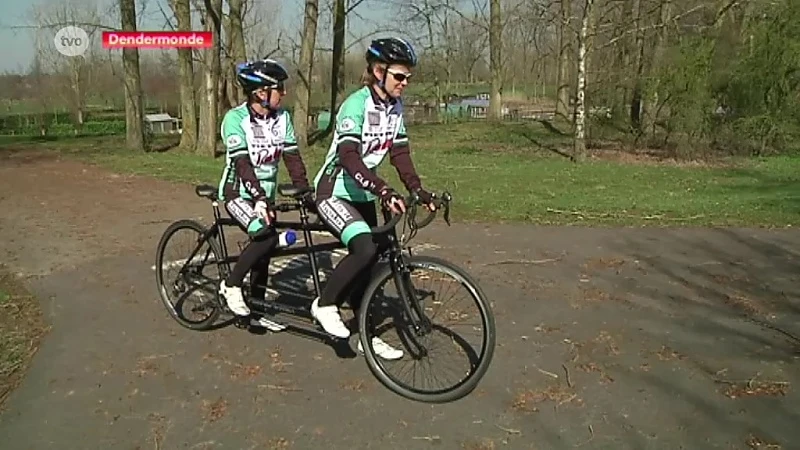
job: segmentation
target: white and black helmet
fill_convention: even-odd
[[[288,73],[282,65],[276,61],[268,58],[260,60],[250,61],[239,64],[236,68],[237,80],[244,90],[248,94],[258,89],[263,88],[273,89],[278,88],[283,88],[284,81],[289,77]]]

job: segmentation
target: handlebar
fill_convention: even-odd
[[[417,207],[423,204],[417,193],[413,193],[403,198],[406,206],[406,213],[393,215],[388,222],[383,225],[370,228],[372,234],[380,234],[385,233],[395,228],[402,218],[406,216],[406,222],[412,234],[430,224],[435,217],[438,211],[444,210],[444,219],[449,227],[450,223],[450,204],[452,196],[449,192],[445,191],[438,195],[434,195],[432,202],[436,208],[434,211],[429,211],[427,215],[421,221],[417,221]],[[276,210],[282,212],[298,210],[304,202],[308,191],[289,194],[295,201],[291,203],[280,203],[270,206]],[[288,185],[287,190],[292,186]]]
[[[430,224],[433,220],[440,209],[444,209],[444,219],[450,227],[450,204],[452,196],[449,192],[445,191],[440,195],[436,196],[431,200],[437,209],[429,211],[427,216],[420,222],[416,221],[418,206],[422,205],[422,201],[415,192],[403,199],[406,206],[406,213],[395,214],[386,224],[371,228],[372,234],[380,234],[388,232],[396,226],[404,216],[410,229],[414,232]]]

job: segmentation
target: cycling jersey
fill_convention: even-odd
[[[365,86],[349,96],[342,104],[337,115],[334,136],[323,166],[315,178],[316,195],[318,200],[332,196],[354,202],[374,201],[378,193],[388,185],[374,173],[388,153],[392,164],[396,167],[402,181],[409,191],[419,189],[421,184],[410,158],[408,140],[404,124],[402,103],[397,99],[381,100],[370,86]]]
[[[288,111],[282,110],[267,116],[260,116],[244,103],[226,112],[221,127],[222,139],[226,148],[226,164],[219,183],[218,194],[221,199],[230,199],[240,197],[253,200],[265,198],[274,201],[276,192],[278,164],[283,156],[294,185],[307,186],[305,170],[299,154],[293,127]]]

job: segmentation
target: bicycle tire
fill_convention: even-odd
[[[389,264],[385,264],[374,275],[365,292],[359,312],[359,326],[361,343],[367,364],[374,376],[386,387],[397,394],[409,399],[426,403],[446,403],[461,399],[473,391],[487,372],[493,358],[496,342],[496,328],[494,314],[485,294],[477,282],[465,270],[446,260],[431,256],[415,256],[405,258],[405,265],[413,267],[435,267],[459,280],[470,292],[475,302],[479,307],[486,336],[476,368],[467,378],[453,386],[434,392],[428,392],[406,388],[391,378],[383,368],[370,342],[372,336],[362,330],[367,330],[367,312],[371,303],[376,297],[377,289],[387,281],[392,282],[393,273]]]
[[[221,308],[218,296],[217,289],[214,290],[215,300],[213,309],[208,318],[198,322],[189,322],[181,318],[175,308],[172,304],[166,292],[167,287],[164,286],[163,273],[163,259],[166,246],[172,236],[177,232],[183,229],[188,229],[197,232],[199,237],[207,232],[207,228],[198,222],[191,220],[181,220],[171,223],[162,235],[157,247],[156,256],[156,283],[160,298],[164,306],[171,317],[182,326],[189,329],[197,331],[204,331],[210,329],[221,314]],[[211,237],[205,241],[209,246],[216,261],[222,260],[221,252],[216,238]],[[222,274],[218,266],[217,271],[221,279]]]

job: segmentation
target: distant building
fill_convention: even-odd
[[[445,110],[447,114],[458,116],[467,116],[473,118],[486,118],[489,106],[489,94],[479,94],[471,97],[452,98],[446,105]],[[503,116],[509,115],[509,108],[504,104],[501,109]]]
[[[148,131],[154,134],[168,134],[181,133],[180,122],[179,118],[174,118],[166,113],[160,113],[156,114],[145,114],[145,123]]]

